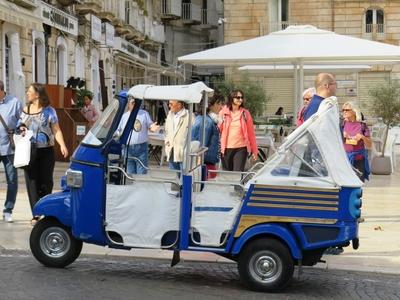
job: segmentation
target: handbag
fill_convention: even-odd
[[[31,141],[32,135],[33,137],[33,133],[31,130],[27,130],[24,136],[20,135],[14,135],[15,142],[16,148],[15,146],[14,159],[14,166],[15,168],[24,167],[28,166],[33,159],[33,150],[35,150],[34,144]]]
[[[9,128],[5,122],[3,118],[0,113],[0,121],[5,129],[7,133],[10,143],[12,150],[15,150],[15,145],[13,137],[14,134],[14,130]]]

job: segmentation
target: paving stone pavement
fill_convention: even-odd
[[[398,276],[339,270],[326,270],[311,268],[304,268],[300,278],[294,277],[290,285],[283,291],[277,294],[260,293],[247,290],[239,281],[236,265],[228,263],[196,262],[183,262],[171,268],[168,261],[156,259],[141,259],[117,256],[108,258],[92,255],[83,255],[75,263],[64,269],[47,268],[42,266],[32,258],[30,252],[0,249],[0,277],[1,299],[17,300],[34,299],[72,299],[76,300],[105,299],[221,299],[229,297],[229,299],[372,299],[400,299],[400,284]]]
[[[365,219],[364,223],[360,224],[360,247],[357,251],[347,247],[343,254],[335,256],[331,255],[322,257],[327,263],[319,264],[313,269],[331,270],[336,269],[358,271],[366,271],[391,274],[400,274],[400,217],[400,166],[395,173],[389,176],[381,176],[373,175],[370,182],[365,185],[364,190],[362,214]],[[0,246],[6,249],[29,251],[29,237],[31,229],[30,222],[30,210],[23,177],[23,172],[19,171],[19,183],[20,187],[16,206],[13,214],[15,222],[9,225],[0,220]],[[136,249],[132,251],[118,250],[84,244],[83,254],[97,254],[105,257],[118,255],[120,256],[171,259],[172,255],[170,251],[156,250]],[[227,260],[211,253],[185,252],[181,255],[186,261],[227,262]],[[59,180],[68,167],[68,163],[57,163],[54,176],[55,190],[59,189]],[[5,177],[0,168],[0,201],[5,198]],[[321,270],[315,272],[322,272]]]

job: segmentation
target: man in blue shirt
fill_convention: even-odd
[[[316,76],[315,83],[316,93],[311,100],[308,106],[304,112],[304,121],[310,118],[313,114],[317,112],[320,105],[323,100],[328,97],[336,95],[336,90],[337,86],[335,78],[332,74],[326,73],[321,73]]]
[[[15,97],[11,96],[7,96],[4,90],[4,82],[0,80],[0,114],[7,128],[0,121],[0,159],[3,163],[7,182],[7,190],[6,199],[3,212],[3,219],[7,222],[12,222],[12,212],[15,204],[18,187],[18,180],[17,171],[13,164],[14,158],[14,151],[11,146],[9,134],[8,134],[7,130],[15,130],[22,111],[22,107],[20,101]]]

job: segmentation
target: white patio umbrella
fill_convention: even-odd
[[[303,84],[304,77],[303,68],[303,64],[370,64],[393,63],[400,61],[400,47],[392,45],[338,34],[330,31],[322,30],[310,25],[304,25],[300,26],[290,26],[284,30],[276,32],[263,36],[230,44],[199,52],[179,57],[179,61],[196,65],[213,65],[234,66],[255,65],[275,63],[278,64],[290,64],[298,66],[297,86],[295,96],[296,100],[300,94]]]
[[[327,72],[337,74],[350,74],[368,70],[372,69],[370,65],[336,64],[312,65],[308,64],[303,66],[304,75],[311,75],[322,72]],[[294,65],[271,64],[269,65],[249,65],[243,66],[238,68],[239,71],[246,72],[256,75],[282,74],[289,75],[293,75],[296,70]],[[299,67],[297,65],[297,70]]]

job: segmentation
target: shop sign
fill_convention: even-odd
[[[76,135],[79,136],[84,136],[86,133],[86,126],[84,125],[77,125],[76,128]]]
[[[41,16],[43,23],[70,34],[76,36],[78,35],[78,19],[71,15],[63,11],[44,2],[40,3]]]
[[[105,34],[105,45],[111,47],[115,46],[114,45],[114,42],[115,30],[114,26],[109,23],[103,23],[103,31]]]
[[[120,38],[121,37],[116,37],[115,40],[115,44],[114,48],[131,56],[137,58],[147,61],[150,61],[150,56],[148,52],[133,44],[127,41]]]
[[[92,40],[99,42],[101,42],[102,41],[101,36],[102,32],[101,31],[102,27],[101,26],[101,19],[93,15],[91,15],[91,34]]]

